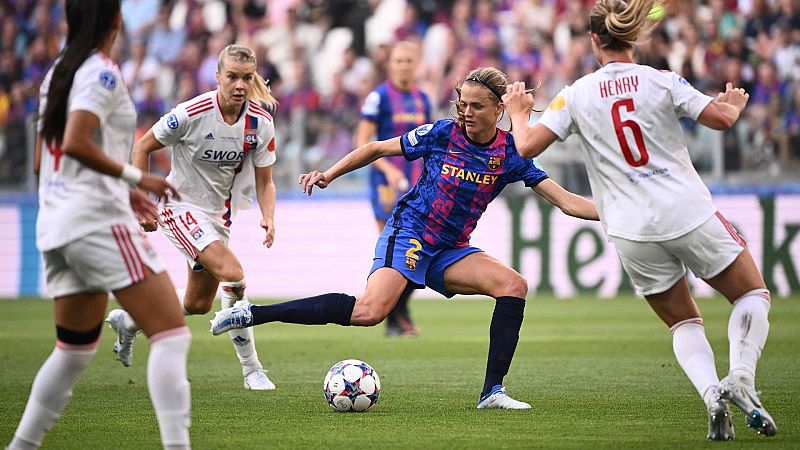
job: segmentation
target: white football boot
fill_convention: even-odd
[[[708,431],[707,440],[711,441],[718,440],[733,440],[735,436],[734,429],[730,419],[730,413],[728,401],[716,395],[711,401],[707,408],[708,416]]]
[[[125,367],[129,367],[132,363],[132,347],[140,330],[130,330],[124,324],[124,317],[128,313],[121,309],[115,309],[110,311],[106,321],[117,336],[113,351],[117,354],[117,358]]]
[[[755,390],[753,385],[744,378],[730,374],[720,382],[720,394],[721,398],[728,400],[742,410],[745,415],[748,427],[754,428],[759,434],[763,434],[767,436],[774,436],[777,432],[777,428],[775,423],[770,415],[763,406],[760,401],[758,393]]]
[[[508,396],[504,387],[500,385],[495,385],[492,390],[478,401],[477,408],[480,409],[530,409],[531,405],[527,403],[515,400]]]
[[[227,331],[249,327],[253,325],[253,321],[252,314],[250,310],[252,304],[246,301],[237,301],[233,307],[223,309],[215,313],[214,318],[210,320],[211,327],[210,332],[214,335],[219,335]]]
[[[244,385],[245,389],[252,390],[267,391],[276,389],[275,384],[269,379],[265,370],[258,369],[247,373],[244,377]]]

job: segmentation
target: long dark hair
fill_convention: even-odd
[[[47,94],[47,104],[42,116],[42,136],[45,142],[54,141],[60,143],[64,133],[67,116],[67,102],[76,71],[94,50],[107,38],[120,11],[120,0],[66,0],[66,14],[68,29],[66,44],[60,55],[60,59],[53,70]]]

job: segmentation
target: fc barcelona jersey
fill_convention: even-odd
[[[401,198],[387,222],[388,226],[413,230],[430,245],[461,247],[468,245],[470,235],[490,202],[510,183],[522,181],[529,187],[534,187],[548,176],[535,159],[523,158],[517,153],[512,134],[498,129],[494,138],[487,144],[483,145],[470,141],[462,130],[451,118],[420,126],[402,136],[401,145],[405,158],[410,161],[423,158],[423,170],[419,180],[406,195]]]

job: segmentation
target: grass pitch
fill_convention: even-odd
[[[492,300],[412,301],[411,309],[423,333],[417,339],[383,338],[383,326],[364,328],[270,324],[256,327],[257,349],[278,389],[271,392],[244,391],[239,364],[227,336],[213,337],[208,332],[208,316],[187,318],[194,335],[189,362],[193,406],[192,441],[195,449],[256,448],[631,448],[800,448],[800,297],[773,300],[770,336],[759,366],[758,385],[764,402],[778,424],[778,435],[768,439],[745,427],[741,412],[733,410],[736,441],[707,443],[705,407],[672,356],[670,333],[643,301],[632,298],[601,300],[590,297],[566,300],[538,297],[528,301],[520,342],[506,384],[509,394],[534,406],[528,411],[476,410],[475,405],[483,381]],[[144,337],[135,344],[134,367],[124,368],[112,357],[113,332],[105,327],[97,356],[74,390],[74,398],[44,442],[44,448],[159,448],[158,430],[146,388],[145,364],[148,350]],[[21,416],[34,375],[53,347],[52,305],[49,301],[0,301],[0,445],[7,445]],[[360,358],[371,364],[382,378],[380,402],[368,413],[336,413],[323,400],[322,383],[329,366],[344,358]],[[699,301],[721,376],[727,372],[727,318],[731,307],[719,298]]]

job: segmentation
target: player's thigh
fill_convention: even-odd
[[[663,292],[647,295],[645,297],[651,307],[657,315],[669,328],[677,323],[684,320],[701,317],[699,310],[691,295],[686,277],[682,277],[671,287]]]
[[[124,309],[130,314],[148,337],[159,332],[176,328],[185,325],[184,317],[177,296],[174,286],[166,272],[154,273],[150,272],[145,279],[122,289],[114,291],[115,296]]]
[[[231,282],[240,281],[244,278],[244,274],[242,266],[239,260],[229,247],[221,241],[214,241],[203,249],[198,256],[197,261],[199,263],[218,280],[222,282]]]
[[[686,267],[680,259],[668,251],[659,242],[638,242],[611,236],[610,239],[617,251],[624,269],[630,278],[637,294],[643,296],[661,293],[666,291],[676,284],[680,279],[685,277]]]
[[[664,243],[668,249],[682,259],[693,273],[732,301],[751,290],[765,288],[765,284],[743,239],[721,214],[717,213],[698,228],[681,237]]]
[[[525,280],[520,274],[497,259],[477,249],[447,266],[444,272],[444,287],[452,294],[482,294],[494,297],[507,296],[525,297],[527,293],[527,284]]]
[[[88,293],[65,296],[55,298],[54,303],[54,316],[56,325],[71,331],[80,332],[90,331],[96,329],[102,322],[104,317],[108,299],[108,294],[104,292],[102,293]]]
[[[358,298],[354,307],[353,318],[370,317],[374,318],[376,322],[385,318],[394,307],[401,294],[408,284],[408,279],[402,274],[395,269],[390,267],[382,267],[371,273],[367,281],[367,285],[364,294]]]
[[[199,313],[203,314],[211,310],[218,289],[219,283],[215,276],[206,270],[194,271],[191,267],[187,267],[188,273],[186,290],[183,301],[185,309],[192,313]]]

